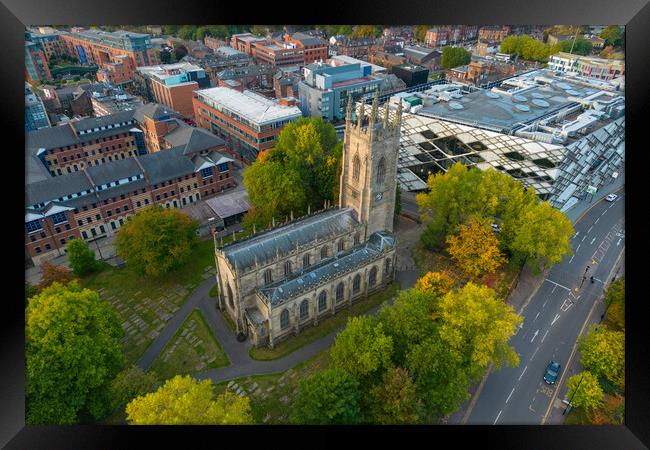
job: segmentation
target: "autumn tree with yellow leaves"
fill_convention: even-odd
[[[448,246],[448,251],[452,258],[465,273],[471,277],[478,277],[484,274],[490,274],[495,272],[500,266],[506,262],[506,257],[499,251],[499,242],[495,235],[495,233],[486,219],[476,218],[470,220],[467,225],[461,225],[459,233],[455,235],[448,236],[447,240]]]

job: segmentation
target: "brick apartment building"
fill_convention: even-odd
[[[406,58],[404,56],[400,56],[382,51],[377,51],[369,55],[369,62],[385,67],[389,69],[394,66],[402,64],[406,62]]]
[[[227,46],[229,44],[226,41],[215,37],[209,36],[205,36],[204,39],[204,45],[209,48],[213,50],[215,50],[221,47]]]
[[[303,33],[297,32],[292,35],[286,34],[284,37],[286,44],[294,44],[299,49],[303,50],[304,57],[301,65],[306,65],[321,60],[327,59],[328,55],[329,47],[327,42],[321,39]]]
[[[428,30],[425,36],[425,44],[429,47],[439,47],[455,43],[469,41],[476,39],[479,33],[478,26],[462,25],[450,26],[440,26],[434,27]]]
[[[25,66],[26,80],[31,81],[51,80],[52,76],[48,65],[46,57],[40,45],[29,41],[25,41]]]
[[[273,77],[278,70],[276,67],[267,65],[249,65],[249,66],[230,68],[217,73],[215,76],[216,86],[222,86],[229,87],[240,91],[256,89],[267,89],[273,86]]]
[[[299,108],[283,100],[279,102],[265,97],[250,91],[239,92],[225,87],[216,87],[195,92],[193,101],[197,126],[207,129],[226,140],[231,154],[246,163],[250,163],[256,159],[259,152],[272,147],[283,127],[288,123],[296,120],[302,116]]]
[[[231,47],[250,56],[253,56],[253,52],[254,44],[261,42],[266,42],[266,39],[256,36],[250,33],[243,33],[239,34],[234,34],[231,39],[230,42]]]
[[[189,63],[202,68],[209,80],[210,87],[214,87],[218,85],[217,74],[225,70],[236,68],[245,67],[253,64],[253,58],[250,56],[231,47],[220,47],[215,50],[213,54],[209,54],[201,58],[198,58],[188,55],[182,58],[180,62],[185,63]]]
[[[335,45],[335,54],[340,55],[349,56],[355,58],[362,58],[368,55],[371,47],[375,45],[376,39],[371,37],[357,38],[351,38],[343,36],[333,37],[330,40],[330,44]]]
[[[94,30],[84,30],[79,32],[61,33],[60,38],[64,45],[64,49],[67,54],[78,59],[83,65],[96,65],[103,69],[98,72],[98,78],[107,79],[113,84],[120,84],[131,81],[135,67],[158,64],[158,57],[150,42],[150,35],[123,31],[109,32]]]
[[[293,43],[286,43],[270,41],[264,42],[257,42],[253,45],[252,52],[252,56],[258,63],[278,67],[300,65],[304,65],[305,55],[305,51]]]
[[[192,94],[194,90],[210,87],[210,81],[201,67],[188,63],[183,62],[174,64],[139,67],[134,76],[135,83],[139,85],[139,92],[143,91],[144,96],[149,100],[162,104],[178,112],[185,118],[193,118]]]
[[[60,38],[60,33],[56,30],[50,27],[41,27],[37,28],[31,28],[25,31],[25,41],[29,41],[40,45],[43,52],[47,60],[54,56],[58,56],[64,53],[63,44]]]
[[[37,264],[63,253],[66,243],[72,239],[92,240],[99,237],[111,235],[121,227],[128,216],[151,205],[179,208],[213,196],[234,187],[232,160],[218,151],[223,148],[223,141],[208,133],[197,130],[203,137],[199,139],[193,137],[185,143],[164,151],[112,162],[88,168],[59,177],[43,179],[26,185],[26,197],[25,232],[26,254]]]

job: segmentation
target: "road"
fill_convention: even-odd
[[[562,398],[554,391],[567,379],[558,379],[558,385],[546,385],[542,377],[550,360],[559,361],[564,371],[572,354],[577,338],[584,329],[593,307],[601,305],[604,283],[608,283],[624,249],[624,194],[621,190],[615,202],[600,201],[574,226],[575,234],[571,240],[574,253],[552,268],[540,288],[522,312],[524,321],[510,342],[520,356],[520,364],[514,368],[504,368],[491,372],[466,422],[470,424],[552,424],[561,423],[561,414],[551,414],[563,407]],[[588,265],[587,278],[583,284],[583,275]],[[590,283],[590,276],[594,276],[595,282]]]

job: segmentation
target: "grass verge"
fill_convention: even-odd
[[[345,325],[349,317],[361,315],[373,308],[394,297],[399,289],[399,283],[393,282],[380,292],[370,295],[367,299],[361,300],[349,307],[341,310],[334,315],[319,321],[318,326],[309,326],[301,331],[297,336],[291,337],[275,346],[273,349],[264,347],[260,348],[253,348],[248,352],[252,359],[265,361],[278,359],[291,353],[306,345],[311,343]]]

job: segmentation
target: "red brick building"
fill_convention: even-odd
[[[311,36],[307,34],[297,32],[292,35],[286,34],[284,38],[286,43],[296,45],[296,47],[303,50],[304,56],[303,61],[301,65],[307,65],[320,60],[324,60],[328,58],[329,44],[325,41]]]

